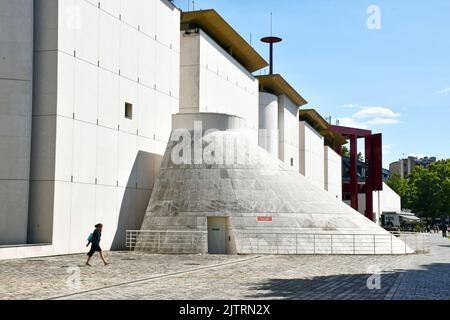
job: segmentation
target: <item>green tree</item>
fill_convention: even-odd
[[[409,189],[408,180],[404,179],[398,174],[394,174],[394,175],[390,177],[388,181],[386,182],[388,186],[392,189],[401,197],[402,201],[402,208],[407,208],[407,200],[409,193]]]
[[[350,151],[348,147],[349,146],[343,146],[342,149],[342,156],[344,157],[348,157],[349,159],[350,155]],[[364,157],[362,153],[360,151],[358,154],[358,160],[364,162]]]
[[[450,159],[448,160],[439,161],[430,165],[428,169],[436,174],[438,178],[440,188],[438,198],[439,196],[439,210],[442,215],[446,216],[450,216]]]
[[[436,173],[422,167],[416,167],[408,178],[410,191],[409,196],[410,203],[409,204],[412,210],[426,217],[436,218],[439,214],[439,206],[440,208],[439,197],[440,193],[439,178]]]
[[[342,149],[342,156],[345,157],[350,157],[350,151],[348,147],[347,146],[343,146]]]
[[[398,174],[393,175],[386,183],[402,198],[402,208],[406,209],[410,209],[414,212],[426,217],[434,219],[446,216],[450,216],[450,159],[437,162],[432,164],[427,168],[419,167],[415,167],[412,173],[406,179],[402,179]]]
[[[426,217],[437,218],[450,215],[450,160],[444,160],[431,164],[428,168],[416,167],[408,178],[409,190],[408,196],[410,201],[409,205],[411,209]]]

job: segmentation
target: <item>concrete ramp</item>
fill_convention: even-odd
[[[315,186],[302,176],[258,146],[253,132],[245,128],[245,121],[237,117],[214,114],[178,114],[173,117],[174,132],[166,150],[150,202],[142,226],[142,232],[151,231],[145,238],[141,235],[138,240],[140,247],[153,252],[182,253],[207,253],[212,248],[232,254],[407,254],[414,252],[400,240],[322,189]],[[187,131],[192,139],[188,144]],[[206,131],[216,126],[217,131]],[[184,141],[185,147],[181,148],[180,141]],[[180,163],[180,156],[186,161]]]

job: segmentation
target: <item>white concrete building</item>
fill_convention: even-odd
[[[86,237],[96,223],[103,222],[107,231],[102,242],[104,249],[124,247],[124,233],[126,229],[135,229],[140,227],[171,130],[171,115],[179,111],[180,12],[168,0],[109,0],[105,1],[83,0],[42,0],[34,1],[0,1],[0,9],[2,29],[12,31],[1,33],[0,48],[10,47],[11,55],[17,53],[15,75],[6,73],[0,76],[20,79],[23,92],[21,98],[23,119],[32,118],[30,205],[28,215],[28,236],[26,231],[12,241],[1,240],[0,244],[48,244],[41,247],[0,250],[6,256],[16,256],[81,252],[85,250]],[[27,197],[25,182],[19,196],[22,202],[16,209],[22,208],[19,217],[24,216]],[[28,160],[26,134],[30,127],[23,120],[23,157]],[[24,181],[29,171],[24,162],[23,168],[18,169]],[[12,216],[10,212],[0,211],[0,222]],[[30,96],[32,79],[34,93],[32,102]],[[12,46],[12,38],[17,39],[17,49]],[[36,35],[33,52],[32,32]],[[20,224],[27,224],[26,218],[21,218]],[[6,228],[13,229],[14,225],[9,222]],[[5,86],[0,85],[0,90],[5,90]],[[34,17],[34,31],[31,26]],[[2,123],[0,130],[6,129]],[[8,60],[11,71],[12,62]]]
[[[19,0],[15,1],[1,0],[0,5],[0,245],[8,245],[26,243],[27,239],[28,207],[29,182],[31,143],[31,122],[33,75],[33,0]]]
[[[374,192],[374,203],[373,207],[376,215],[376,219],[375,222],[379,224],[381,223],[381,215],[385,212],[402,212],[401,203],[401,197],[385,183],[383,183],[383,190]]]
[[[300,173],[317,186],[323,188],[338,199],[342,199],[342,159],[340,155],[335,152],[336,148],[346,143],[346,141],[342,136],[330,129],[328,124],[324,118],[314,109],[301,109],[299,112],[300,125],[299,123],[299,134],[300,144],[299,149]]]
[[[208,232],[226,225],[227,253],[250,252],[246,246],[256,238],[248,234],[254,231],[328,232],[332,227],[341,235],[349,230],[360,234],[369,231],[383,235],[387,234],[336,199],[342,192],[340,158],[331,148],[330,140],[339,143],[329,132],[299,121],[299,107],[307,103],[280,75],[254,77],[252,73],[266,66],[267,62],[214,10],[207,10],[181,13],[169,0],[0,0],[0,165],[0,259],[85,252],[86,237],[99,221],[105,225],[102,249],[124,249],[125,231],[143,228],[191,228]],[[262,164],[191,167],[171,167],[170,153],[174,145],[169,139],[173,128],[191,127],[196,119],[204,121],[206,130],[217,126],[220,131],[209,136],[228,137],[241,141],[249,139],[255,148],[243,154],[247,161],[262,152]],[[258,129],[268,130],[270,143],[262,145],[273,157],[257,146]],[[181,181],[173,180],[174,175],[185,176]],[[236,230],[244,232],[243,237],[233,234]]]
[[[179,163],[174,161],[173,152],[178,149],[179,139],[169,141],[162,164],[140,233],[135,235],[137,249],[154,253],[225,254],[395,254],[413,253],[403,242],[324,190],[323,186],[319,187],[260,147],[250,149],[242,154],[245,161],[229,163],[207,163],[195,164],[190,161]],[[195,136],[189,145],[190,151],[196,144],[205,145],[212,141],[233,141],[237,144],[250,144],[249,137],[241,132],[245,125],[245,119],[225,114],[197,113],[181,113],[173,116],[174,133],[179,129],[195,130],[195,121],[201,121],[206,129],[219,129]],[[229,144],[219,143],[214,145],[216,154],[225,154]],[[375,237],[385,241],[374,241]]]
[[[265,92],[259,92],[259,145],[277,159],[279,159],[279,130],[278,111],[279,109],[278,98],[276,95]]]
[[[340,155],[336,153],[333,149],[328,146],[324,146],[324,175],[325,189],[327,191],[338,199],[342,199],[343,195],[342,190],[342,159]]]
[[[180,91],[180,113],[187,113],[200,112],[229,114],[245,119],[247,128],[251,130],[256,140],[258,129],[258,81],[251,73],[266,66],[267,62],[233,29],[213,10],[204,10],[202,11],[186,12],[182,13],[181,50],[181,67],[180,76],[182,85]]]
[[[325,189],[325,159],[324,138],[305,121],[300,121],[299,126],[299,130],[300,144],[299,149],[300,169],[300,173],[306,177],[315,184]]]
[[[399,195],[394,191],[385,183],[383,183],[383,191],[373,191],[373,210],[375,214],[375,223],[381,224],[381,215],[386,212],[402,212],[401,203],[401,199]],[[362,193],[358,195],[358,210],[361,214],[365,214],[366,202],[366,195]],[[350,205],[350,201],[343,201],[349,205]]]
[[[260,121],[259,129],[262,130],[259,139],[259,145],[273,155],[278,155],[278,158],[295,171],[299,172],[299,128],[298,112],[299,108],[307,103],[305,99],[279,74],[258,76],[259,83],[260,99],[259,107]],[[274,144],[276,138],[278,141],[278,152]]]

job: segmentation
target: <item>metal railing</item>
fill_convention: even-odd
[[[239,247],[238,251],[245,254],[266,254],[289,255],[381,255],[407,254],[411,253],[410,248],[418,253],[428,251],[428,239],[427,234],[402,234],[404,233],[386,235],[382,234],[308,234],[286,233],[242,233],[237,235]]]
[[[238,232],[235,234],[238,253],[245,254],[306,255],[382,255],[409,254],[411,249],[417,253],[429,252],[429,246],[428,233],[415,233],[397,232],[390,234],[321,234]],[[157,230],[127,230],[126,235],[126,249],[165,254],[175,253],[192,254],[208,252],[208,236],[206,231]]]
[[[126,248],[130,250],[146,251],[154,253],[168,254],[173,253],[195,253],[204,252],[207,241],[207,232],[201,231],[161,230],[126,230]]]
[[[417,253],[426,253],[430,251],[429,237],[429,233],[421,233],[407,232],[395,231],[390,233],[394,234],[393,235],[400,239],[404,242],[412,249]]]

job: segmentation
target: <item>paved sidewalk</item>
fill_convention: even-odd
[[[79,255],[22,260],[0,261],[0,299],[131,299],[135,300],[150,299],[226,299],[343,299],[347,300],[384,299],[450,299],[450,240],[434,235],[430,235],[431,250],[428,254],[404,256],[263,256],[151,255],[139,253],[113,252],[108,254],[111,266],[103,267],[97,256],[93,268],[83,267],[84,255]],[[380,289],[370,290],[367,285],[368,279],[374,284],[380,279]]]

